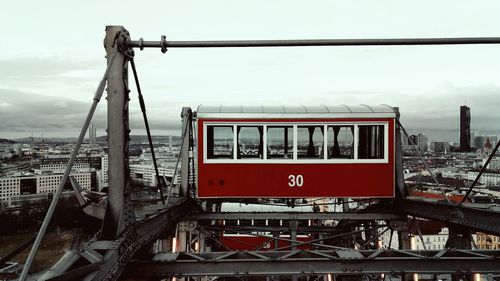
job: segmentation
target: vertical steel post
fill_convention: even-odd
[[[404,183],[403,165],[402,158],[402,147],[401,132],[401,128],[399,122],[395,122],[395,175],[396,179],[395,180],[396,187],[395,193],[397,197],[402,198],[407,196],[407,192]],[[400,116],[399,109],[398,107],[393,107],[396,114],[396,119],[399,120]]]
[[[184,197],[189,196],[189,189],[188,191],[189,183],[189,160],[190,154],[189,156],[190,149],[189,145],[190,139],[190,133],[191,119],[192,113],[191,108],[187,107],[183,107],[181,115],[182,119],[182,134],[186,134],[180,138],[183,139],[181,154],[181,180],[179,196]]]
[[[129,141],[128,110],[129,95],[128,84],[128,60],[122,52],[118,52],[114,66],[110,71],[108,79],[107,96],[108,105],[107,109],[108,125],[107,131],[108,137],[109,185],[109,199],[104,222],[103,220],[102,234],[101,238],[113,240],[121,234],[126,226],[126,218],[127,207],[125,203],[125,193],[129,185],[129,172],[128,155]],[[130,39],[128,31],[123,26],[106,26],[106,35],[104,43],[108,59],[115,44],[119,44],[118,47],[125,42]]]
[[[448,240],[446,243],[446,247],[449,247],[453,249],[464,249],[468,250],[472,249],[472,239],[470,231],[468,228],[452,225],[448,225],[449,234]],[[456,273],[451,275],[451,281],[459,281],[461,280],[470,281],[474,280],[474,274],[470,273]]]
[[[274,249],[278,249],[279,247],[279,241],[278,239],[274,239]],[[279,238],[280,234],[280,232],[274,232],[273,235],[273,237],[278,238]]]
[[[297,249],[297,237],[298,225],[298,221],[294,220],[292,220],[289,222],[290,230],[290,240],[293,240],[290,242],[292,247],[291,248],[292,251],[296,251]],[[291,278],[292,281],[298,281],[298,276],[296,275],[292,275]]]
[[[178,224],[177,238],[178,246],[178,252],[187,252],[188,250],[188,246],[191,241],[188,241],[189,222],[185,221],[180,221]]]
[[[292,220],[289,222],[290,230],[290,240],[292,240],[291,243],[292,248],[290,249],[293,251],[297,250],[297,235],[298,225],[298,221],[294,220]]]
[[[401,229],[397,231],[398,235],[398,239],[399,249],[402,250],[411,250],[411,244],[410,237],[408,229]],[[404,281],[408,281],[413,280],[413,278],[412,274],[408,273],[403,273],[401,276],[401,280]]]
[[[205,252],[205,244],[206,246],[205,239],[205,234],[201,231],[199,231],[198,238],[199,248],[199,252]]]

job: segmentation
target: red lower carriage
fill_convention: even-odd
[[[224,248],[231,250],[264,251],[280,249],[283,250],[292,250],[292,241],[296,239],[295,246],[301,250],[310,250],[314,248],[309,242],[319,237],[298,233],[295,239],[292,238],[288,231],[282,232],[274,232],[262,230],[259,231],[251,230],[259,227],[270,227],[287,229],[290,224],[290,220],[275,220],[271,219],[261,220],[255,220],[249,219],[245,220],[222,220],[217,222],[225,229],[221,232],[219,239]],[[292,207],[280,205],[244,204],[227,202],[222,204],[221,209],[222,212],[237,212],[260,213],[264,212],[269,213],[283,213],[298,214],[306,212],[313,212],[315,208],[311,205],[304,205]],[[312,226],[317,223],[312,220],[297,220],[297,228]]]
[[[292,248],[290,235],[280,235],[277,239],[273,239],[272,235],[257,236],[241,234],[224,234],[219,241],[223,244],[230,250],[266,251],[270,250],[274,250],[277,248],[284,250],[291,250]],[[297,238],[298,244],[297,249],[304,250],[309,250],[313,249],[313,245],[306,243],[314,239],[306,235],[298,235]]]

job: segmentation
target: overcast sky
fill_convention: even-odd
[[[94,92],[105,68],[103,42],[105,25],[124,25],[130,32],[133,39],[158,40],[163,33],[170,40],[367,38],[500,36],[500,1],[315,1],[185,1],[79,1],[62,1],[5,1],[0,13],[0,138],[14,138],[35,135],[76,137],[90,105]],[[500,46],[475,45],[471,46],[343,47],[268,48],[248,49],[171,49],[164,55],[158,49],[136,50],[136,62],[152,126],[156,134],[175,133],[180,125],[181,106],[195,107],[200,104],[286,104],[387,104],[399,106],[404,124],[412,130],[457,130],[459,126],[459,106],[465,103],[471,107],[473,130],[499,132],[500,113]],[[130,110],[132,134],[144,134],[134,83],[132,87]],[[100,135],[104,135],[106,102],[103,98],[94,121]]]

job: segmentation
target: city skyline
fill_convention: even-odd
[[[495,12],[500,6],[496,1],[489,1],[458,4],[454,1],[408,3],[363,1],[355,3],[319,1],[312,5],[306,1],[291,3],[287,1],[240,3],[221,1],[206,3],[192,1],[156,3],[144,8],[144,14],[135,19],[125,16],[130,6],[92,1],[83,4],[51,2],[42,3],[33,1],[31,11],[16,3],[6,3],[0,14],[5,23],[0,26],[0,31],[11,42],[18,42],[15,48],[6,43],[0,44],[0,138],[16,138],[43,134],[48,137],[76,137],[105,66],[103,42],[105,24],[123,24],[135,39],[158,40],[162,33],[170,40],[239,39],[367,38],[498,36],[496,28],[500,22]],[[471,130],[498,135],[500,79],[500,61],[492,60],[500,51],[500,45],[475,45],[469,46],[342,47],[255,49],[182,50],[174,49],[162,54],[157,50],[136,51],[136,61],[146,102],[150,124],[154,134],[178,134],[180,126],[180,111],[183,106],[196,107],[200,104],[290,105],[345,104],[387,104],[400,107],[402,122],[411,131],[440,132],[446,136],[459,129],[459,106],[467,104],[471,109]],[[131,81],[130,125],[133,134],[145,134],[133,81]],[[98,130],[96,136],[102,136],[106,127],[106,100],[102,99],[93,121]],[[42,32],[33,32],[31,23],[24,18],[39,18],[38,27]]]

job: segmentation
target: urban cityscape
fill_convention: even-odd
[[[446,198],[459,202],[467,189],[475,179],[499,139],[499,135],[483,135],[469,126],[473,115],[469,107],[461,106],[457,112],[457,117],[460,121],[460,143],[430,140],[423,132],[401,137],[402,143],[404,176],[411,195],[432,198]],[[12,140],[2,139],[0,143],[0,199],[2,217],[18,215],[18,220],[4,220],[11,222],[11,228],[4,229],[2,234],[6,237],[26,233],[27,227],[19,225],[27,220],[21,216],[34,216],[40,219],[37,209],[47,205],[60,182],[74,144],[70,142],[46,139],[42,136]],[[70,176],[74,178],[84,190],[106,192],[108,184],[108,166],[107,145],[105,136],[97,136],[95,126],[91,123],[86,139],[72,168]],[[146,136],[132,136],[129,152],[131,191],[153,199],[159,195],[156,189],[158,185],[151,153]],[[153,138],[159,173],[167,183],[178,180],[179,172],[174,172],[180,151],[181,136],[161,136]],[[473,202],[497,204],[500,202],[500,157],[493,157],[469,199]],[[415,230],[411,243],[414,249],[445,249],[449,230],[443,224],[422,220],[417,234]],[[476,249],[500,249],[500,237],[478,232],[472,234]],[[258,154],[258,136],[243,132],[242,156],[251,157]],[[269,142],[270,155],[289,155],[286,151],[293,149],[288,145],[278,144],[274,141]],[[215,145],[216,154],[222,155],[229,153],[227,147],[228,140],[222,138]],[[62,198],[73,198],[74,191],[68,179]],[[340,142],[340,151],[348,151],[352,137],[344,137]],[[380,242],[388,246],[389,238],[388,234],[383,234]],[[322,138],[314,136],[317,147],[321,147]],[[13,246],[3,243],[1,252]],[[27,212],[32,207],[33,213]],[[68,227],[70,232],[75,230]]]

